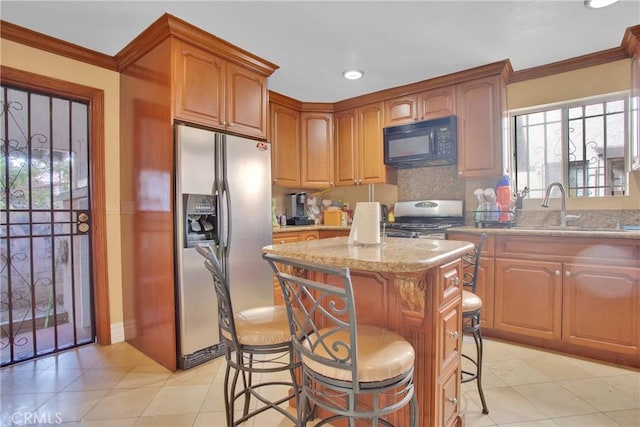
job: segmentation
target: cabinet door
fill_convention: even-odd
[[[303,112],[301,115],[302,126],[301,145],[301,160],[302,186],[306,188],[325,188],[333,185],[334,169],[333,134],[333,115],[329,113],[310,113]]]
[[[300,113],[293,109],[272,103],[271,106],[271,138],[272,180],[275,185],[287,187],[299,187],[301,182],[300,177],[300,145],[299,141],[300,129]]]
[[[225,115],[224,111],[225,89],[224,85],[225,77],[225,60],[181,41],[175,41],[173,52],[175,72],[175,97],[174,101],[175,117],[183,120],[224,130]]]
[[[481,255],[480,262],[478,269],[478,276],[476,284],[476,295],[482,300],[481,323],[481,327],[494,328],[494,271],[493,236],[489,235],[486,238]],[[461,241],[469,241],[477,245],[479,239],[479,235],[450,232],[452,233],[447,233],[447,239]]]
[[[632,85],[631,108],[631,130],[630,137],[632,152],[632,168],[635,170],[640,170],[640,53],[633,58],[632,73]]]
[[[499,176],[503,174],[502,165],[502,135],[501,131],[502,115],[502,93],[504,89],[500,75],[473,80],[458,84],[456,88],[456,102],[458,138],[458,175],[465,177]]]
[[[562,263],[541,261],[503,259],[497,258],[495,262],[495,292],[494,325],[497,330],[516,333],[529,336],[550,339],[561,339],[562,281]]]
[[[344,230],[320,230],[319,233],[319,237],[320,239],[336,237],[349,236],[350,232],[350,230],[346,229]]]
[[[357,124],[358,140],[358,184],[377,183],[384,183],[386,179],[386,173],[383,155],[383,102],[358,107],[358,120]]]
[[[335,131],[335,185],[357,185],[357,147],[356,110],[352,109],[335,113],[334,117]]]
[[[476,294],[482,301],[482,308],[480,317],[481,321],[481,327],[494,328],[494,262],[493,258],[483,258],[481,257],[478,269],[478,276],[476,284]]]
[[[266,78],[259,74],[231,63],[226,64],[226,119],[227,129],[235,133],[266,140],[266,127],[268,98]]]
[[[565,264],[565,273],[563,287],[563,340],[574,344],[626,354],[638,354],[640,346],[640,269],[608,266],[598,266],[575,264]]]
[[[446,371],[460,363],[462,339],[461,329],[462,319],[460,298],[457,298],[450,304],[445,307],[440,309],[438,315],[438,323],[436,332],[437,338],[436,348],[437,356],[437,365],[442,373]]]
[[[385,120],[384,127],[398,125],[415,121],[419,119],[417,109],[418,105],[415,95],[409,95],[383,101],[384,102],[384,116]]]
[[[459,366],[451,371],[444,377],[438,381],[436,410],[435,425],[445,427],[452,427],[460,424],[458,414],[460,410],[460,376],[461,372]]]
[[[417,98],[418,112],[419,113],[418,120],[427,120],[450,116],[456,114],[455,103],[455,86],[452,85],[423,92],[418,94]]]

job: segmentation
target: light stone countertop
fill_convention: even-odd
[[[465,232],[478,234],[485,232],[489,235],[518,235],[541,236],[570,237],[599,238],[634,239],[640,239],[640,230],[617,230],[614,228],[584,228],[569,226],[565,227],[540,225],[532,226],[523,225],[521,226],[515,226],[511,228],[478,228],[471,226],[452,227],[447,230],[450,232]]]
[[[386,237],[381,245],[351,245],[347,243],[349,237],[335,237],[333,238],[269,245],[263,248],[263,252],[275,254],[310,263],[346,267],[356,270],[388,273],[417,272],[426,270],[454,259],[472,250],[474,246],[471,242],[423,239],[394,238]]]

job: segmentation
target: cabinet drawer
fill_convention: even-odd
[[[273,244],[281,244],[286,243],[297,242],[301,240],[301,232],[282,232],[280,233],[273,233],[272,240]]]
[[[458,259],[439,267],[438,287],[437,296],[438,300],[436,306],[440,307],[444,304],[448,304],[452,300],[461,295],[462,282],[460,273],[461,269],[461,260]]]
[[[461,326],[461,299],[456,299],[453,303],[440,310],[438,319],[437,332],[437,362],[441,372],[445,371],[450,366],[458,364],[460,359],[462,341]]]
[[[436,425],[447,427],[452,426],[456,424],[460,405],[459,403],[460,389],[460,368],[458,367],[453,370],[439,383],[438,390],[438,400],[440,416]]]
[[[640,240],[630,239],[617,239],[562,237],[510,236],[497,236],[495,247],[496,257],[509,258],[549,260],[557,260],[562,261],[569,258],[578,259],[582,262],[597,264],[640,266]]]
[[[480,233],[460,232],[457,233],[454,231],[450,232],[447,232],[447,240],[464,241],[472,242],[475,246],[478,244],[480,237]],[[481,258],[490,257],[494,256],[495,236],[487,234],[483,244],[483,247],[481,253]]]

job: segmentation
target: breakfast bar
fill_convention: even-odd
[[[442,427],[462,425],[460,410],[460,355],[462,342],[461,323],[461,257],[474,248],[473,243],[462,241],[420,239],[386,238],[378,245],[349,245],[347,236],[324,239],[271,245],[262,248],[265,253],[270,253],[310,263],[349,267],[351,272],[358,323],[379,326],[401,334],[413,345],[416,353],[414,377],[419,410],[419,425],[427,427]],[[408,425],[408,412],[393,413],[389,420],[397,426]]]

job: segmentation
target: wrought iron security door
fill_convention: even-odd
[[[91,276],[91,224],[88,149],[88,104],[11,87],[2,86],[0,90],[0,338],[0,361],[2,366],[95,341]]]

